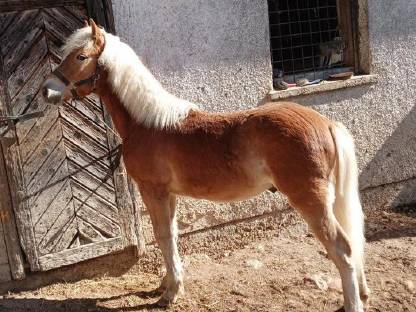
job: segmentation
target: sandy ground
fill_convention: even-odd
[[[185,284],[186,293],[169,311],[337,311],[342,305],[342,296],[339,276],[334,266],[327,258],[323,249],[304,227],[288,229],[277,235],[272,232],[244,242],[240,241],[239,248],[228,248],[226,243],[218,253],[218,248],[212,248],[215,252],[195,252],[183,251],[186,274]],[[157,268],[159,259],[150,256],[141,260],[139,264],[121,277],[102,277],[92,280],[85,280],[73,283],[58,283],[37,290],[6,294],[0,302],[0,311],[43,311],[47,312],[66,311],[162,311],[154,305],[158,298],[151,296],[151,292],[158,284],[162,272]],[[416,214],[413,208],[399,213],[378,213],[367,218],[367,274],[372,294],[368,311],[416,311]],[[208,251],[210,244],[221,247],[221,242],[214,241],[208,243]]]

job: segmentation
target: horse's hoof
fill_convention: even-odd
[[[155,296],[159,296],[163,294],[166,290],[166,287],[165,287],[161,285],[159,287],[153,290],[153,292]]]
[[[362,302],[365,309],[368,307],[369,303],[369,299],[371,292],[369,288],[367,288],[364,293],[362,293],[360,294],[360,298]]]
[[[156,303],[157,306],[161,308],[166,308],[170,306],[173,302],[173,301],[168,299],[164,297],[161,297]]]

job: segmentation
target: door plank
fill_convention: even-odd
[[[55,30],[59,30],[63,34],[71,34],[75,30],[84,27],[84,19],[76,17],[70,12],[64,8],[60,7],[55,8],[46,8],[42,10],[43,12],[45,21],[49,23],[54,25]]]
[[[12,280],[11,279],[11,274],[9,264],[1,264],[0,267],[0,282],[4,282]]]
[[[20,153],[18,147],[14,142],[16,141],[12,138],[3,139],[1,142],[6,166],[5,167],[8,173],[8,183],[10,186],[10,192],[15,213],[16,220],[16,224],[19,230],[19,240],[30,265],[33,270],[39,269],[37,249],[35,241],[34,229],[33,229],[32,225],[29,202],[26,198],[26,191],[20,187],[23,186],[23,180],[20,161]]]
[[[69,124],[65,118],[60,120],[62,127],[64,139],[82,150],[89,156],[94,158],[98,158],[104,155],[108,152],[108,146],[99,143],[95,140],[92,139],[89,135],[85,135],[76,128],[70,123]],[[106,164],[108,167],[110,164],[108,160],[104,159],[99,162]]]
[[[95,178],[91,175],[84,171],[81,171],[71,175],[71,180],[76,183],[83,186],[87,190],[94,193],[95,196],[98,196],[115,207],[116,207],[116,202],[115,197],[114,190],[110,188],[104,183],[100,180]]]
[[[34,225],[35,231],[36,240],[39,245],[40,250],[45,244],[45,240],[47,243],[51,236],[55,236],[58,231],[63,225],[74,217],[74,208],[72,200],[72,196],[70,183],[64,185],[65,186],[59,194],[57,195],[49,206],[46,212],[39,218],[38,222]]]
[[[67,225],[65,229],[61,231],[61,235],[59,239],[55,241],[55,240],[50,241],[52,244],[46,246],[46,248],[50,250],[50,253],[56,253],[69,248],[69,247],[76,236],[78,232],[79,224],[79,218],[74,218],[72,222]]]
[[[78,141],[80,139],[84,136],[88,136],[88,139],[92,140],[101,145],[104,149],[108,148],[107,141],[106,132],[103,128],[98,126],[92,121],[86,118],[76,110],[68,106],[70,105],[64,105],[61,110],[61,116],[67,123],[71,129],[73,134],[72,140]]]
[[[9,73],[13,72],[30,48],[34,40],[39,37],[42,32],[43,23],[38,10],[33,11],[24,11],[21,19],[17,21],[14,27],[8,27],[8,33],[4,34],[0,39],[0,44],[1,50],[4,56],[4,64],[6,72]]]
[[[99,195],[94,193],[89,190],[83,185],[78,183],[74,180],[72,180],[73,195],[82,202],[87,202],[87,204],[98,211],[102,211],[106,216],[110,218],[115,222],[118,218],[118,211],[117,206],[109,202]]]
[[[78,224],[79,228],[80,236],[81,234],[83,238],[92,243],[103,241],[106,239],[99,231],[95,229],[95,227],[86,221],[81,219],[80,219]]]
[[[101,233],[108,237],[117,237],[120,233],[120,229],[118,225],[109,219],[104,216],[99,212],[91,208],[77,200],[75,200],[75,206],[77,211],[77,215],[82,219],[95,224]]]
[[[64,188],[66,183],[70,183],[69,179],[61,179],[66,176],[68,172],[65,161],[63,161],[49,181],[45,181],[45,185],[40,187],[44,189],[36,195],[31,198],[32,216],[33,223],[37,224],[41,216],[46,213],[49,207],[57,196]],[[46,184],[49,187],[45,187]]]
[[[80,100],[74,100],[72,103],[74,109],[80,114],[82,114],[82,118],[86,120],[88,121],[86,122],[93,122],[94,124],[102,129],[105,136],[106,136],[106,132],[105,125],[103,120],[103,115],[102,108],[100,108],[95,105],[93,105],[92,101],[87,98]]]
[[[4,235],[3,231],[0,231],[0,265],[3,264],[7,264],[9,263],[8,259],[7,250],[6,244],[4,239]]]
[[[61,141],[53,152],[50,156],[42,166],[44,170],[39,171],[39,175],[33,180],[32,180],[30,184],[26,186],[26,190],[28,199],[39,194],[43,190],[47,190],[52,185],[48,182],[55,176],[55,171],[65,160],[65,147],[62,141]],[[62,173],[63,175],[58,178],[63,178],[68,175],[68,171],[66,174]]]
[[[18,136],[22,159],[26,160],[35,147],[38,139],[44,137],[46,134],[48,129],[55,123],[59,116],[59,112],[56,107],[46,106],[44,111],[44,117],[39,118],[35,119],[29,120],[23,123],[19,123],[17,127],[18,131]],[[34,124],[29,130],[25,129],[31,127],[29,122],[33,122]]]
[[[44,172],[49,170],[52,175],[54,171],[61,162],[61,161],[54,159],[60,159],[57,157],[52,157],[57,153],[62,153],[58,147],[62,139],[61,127],[60,127],[59,123],[55,123],[47,133],[45,137],[40,140],[36,140],[35,143],[37,144],[36,148],[32,154],[27,158],[23,164],[24,175],[25,181],[27,186],[39,183],[38,182],[38,177]]]
[[[9,75],[8,81],[9,91],[11,95],[12,101],[19,92],[22,93],[26,101],[28,95],[32,96],[32,99],[39,89],[40,84],[44,79],[50,70],[50,66],[47,60],[48,49],[46,40],[40,31],[39,38],[30,49],[24,59],[17,65],[15,70]],[[13,109],[14,114],[19,110]],[[41,67],[46,67],[46,70]],[[14,103],[13,107],[17,105]]]
[[[62,236],[69,234],[73,236],[70,238],[66,247],[69,246],[72,239],[76,235],[72,233],[66,233],[67,230],[70,230],[71,222],[77,222],[76,218],[73,213],[73,205],[72,201],[67,203],[65,208],[61,212],[61,213],[55,221],[52,226],[43,237],[39,239],[38,247],[40,256],[48,254],[53,254],[62,250],[57,250],[53,251],[53,248]]]
[[[7,13],[4,13],[0,14],[0,34],[1,34],[5,33],[6,29],[10,26],[18,14],[17,12],[11,12]]]
[[[73,172],[83,169],[86,172],[91,175],[95,178],[103,181],[108,174],[110,168],[102,165],[101,163],[95,161],[95,159],[83,153],[75,146],[71,144],[67,144],[67,157],[69,161],[69,166]],[[105,180],[105,184],[114,192],[115,192],[113,179],[111,177]],[[93,161],[95,165],[90,165]]]
[[[109,202],[116,205],[115,196],[115,190],[113,185],[107,182],[113,180],[107,178],[108,173],[103,171],[103,176],[100,178],[98,178],[87,170],[83,170],[81,166],[69,159],[68,164],[69,172],[71,172],[71,179],[80,184],[82,184],[88,189],[99,195],[104,198]]]
[[[39,261],[41,270],[48,270],[79,262],[84,260],[93,258],[113,253],[122,250],[124,246],[122,238],[117,238],[109,239],[105,241],[96,243],[92,245],[82,245],[79,247],[66,250],[53,254],[51,254],[40,257]]]
[[[84,6],[80,6],[72,5],[70,6],[65,6],[64,8],[70,12],[75,18],[79,19],[82,23],[89,18],[88,17],[88,16],[86,8]]]

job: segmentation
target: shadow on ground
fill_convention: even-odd
[[[388,211],[371,212],[367,214],[366,225],[366,237],[369,242],[382,240],[383,239],[391,239],[403,237],[416,237],[416,213],[403,211],[403,207],[398,207]],[[406,210],[416,211],[416,207],[406,207]]]
[[[82,311],[95,312],[101,312],[144,311],[157,310],[162,311],[166,308],[161,308],[157,303],[157,297],[161,294],[153,289],[152,291],[141,291],[129,294],[115,296],[108,298],[81,298],[83,299],[76,298],[72,299],[58,300],[39,298],[16,298],[10,299],[6,298],[0,301],[0,311],[27,312],[49,311],[64,312],[78,312]],[[121,300],[129,296],[135,296],[152,302],[148,302],[132,306],[133,307],[105,307],[106,303],[115,300]]]
[[[121,276],[134,266],[137,262],[136,252],[134,247],[130,247],[119,253],[108,255],[98,258],[89,260],[73,265],[63,267],[45,272],[28,273],[26,279],[19,281],[13,281],[0,283],[0,295],[9,293],[11,291],[18,291],[33,290],[43,286],[59,282],[75,282],[85,279],[89,279],[101,276]]]

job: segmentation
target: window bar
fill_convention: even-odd
[[[289,27],[290,43],[290,47],[291,61],[292,67],[293,79],[295,82],[296,78],[294,64],[293,45],[293,41],[292,26],[291,15],[291,11],[289,8],[289,2],[292,0],[287,0],[288,15]]]
[[[316,80],[316,72],[315,57],[315,53],[312,52],[312,58],[313,76],[313,80]],[[311,10],[311,9],[308,5],[308,10],[307,10],[309,25],[310,31],[312,36],[312,19],[310,14]],[[312,48],[313,50],[313,47]]]
[[[300,34],[301,38],[303,37],[304,33],[303,33],[301,20],[300,13],[299,4],[299,0],[296,1],[297,9],[298,22],[300,26]],[[305,67],[305,61],[304,52],[304,48],[306,45],[302,40],[303,45],[301,46],[302,68],[304,71]],[[294,82],[296,83],[296,79]]]
[[[280,64],[281,68],[277,70],[282,73],[282,78],[283,80],[284,72],[284,68],[283,63],[284,65],[283,58],[283,53],[282,34],[282,28],[281,17],[281,13],[279,9],[278,1],[275,1],[275,4],[277,8],[279,23],[279,35],[278,37],[280,42],[279,44],[280,52],[280,56],[279,60],[281,65]]]
[[[316,0],[318,1],[318,5],[316,9],[315,7],[316,12],[317,12],[319,24],[319,35],[320,39],[319,41],[319,45],[318,47],[323,43],[322,34],[322,26],[321,28],[322,22],[320,14],[321,0]],[[319,65],[318,67],[322,70],[322,74],[324,76],[320,78],[323,78],[325,77],[325,66],[322,66],[321,63],[321,59],[319,61]],[[320,57],[321,58],[321,55],[319,53]],[[320,48],[319,49],[320,51]]]

